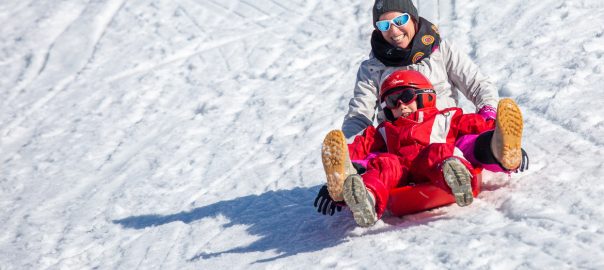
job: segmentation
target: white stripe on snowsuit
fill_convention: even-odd
[[[450,131],[452,119],[456,111],[452,110],[454,111],[449,111],[442,113],[437,114],[435,118],[432,126],[432,130],[430,134],[430,144],[437,143],[447,143],[447,137]]]

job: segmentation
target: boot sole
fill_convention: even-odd
[[[522,160],[521,140],[523,129],[523,119],[520,109],[512,99],[506,98],[500,101],[498,105],[497,114],[496,126],[494,137],[500,140],[499,144],[500,150],[499,157],[501,157],[500,162],[505,169],[515,169],[519,167]]]
[[[347,178],[343,185],[344,191],[343,190],[344,199],[346,203],[352,211],[355,222],[362,227],[367,227],[371,226],[377,222],[377,216],[375,208],[375,203],[371,201],[371,199],[361,177],[358,174]]]
[[[327,186],[330,196],[336,201],[341,201],[344,199],[342,194],[344,181],[348,174],[350,163],[348,149],[344,135],[340,130],[331,130],[326,136],[322,145],[322,161],[327,179]]]
[[[462,207],[470,205],[473,201],[473,197],[471,183],[472,176],[465,166],[461,162],[455,158],[446,160],[443,164],[443,173],[445,180],[447,184],[451,189],[456,201],[456,204]]]

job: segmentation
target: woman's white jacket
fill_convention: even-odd
[[[363,131],[367,126],[372,125],[377,115],[377,123],[381,123],[385,118],[378,100],[379,87],[386,77],[396,70],[403,69],[417,70],[427,77],[433,85],[437,94],[437,108],[441,110],[450,107],[457,107],[461,93],[476,106],[477,110],[486,105],[496,108],[499,96],[496,88],[489,78],[480,72],[479,68],[469,57],[444,39],[439,48],[432,53],[430,57],[424,59],[418,63],[402,67],[387,67],[371,54],[369,58],[361,63],[357,75],[353,98],[349,101],[349,110],[344,119],[342,129],[346,137],[350,139]]]

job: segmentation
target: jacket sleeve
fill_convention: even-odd
[[[495,120],[489,119],[491,120],[486,120],[478,114],[463,114],[459,120],[457,137],[470,134],[478,134],[488,130],[495,129]]]
[[[378,82],[371,78],[372,72],[366,59],[360,66],[357,75],[353,98],[349,101],[349,109],[343,120],[342,130],[346,138],[349,139],[360,134],[363,130],[369,126],[372,126],[376,111]]]
[[[498,92],[495,86],[487,76],[480,72],[479,67],[465,54],[452,44],[444,40],[441,44],[441,48],[446,66],[447,73],[451,84],[461,92],[475,105],[477,111],[485,105],[489,105],[496,109],[499,98]]]
[[[351,160],[361,160],[366,158],[370,153],[375,152],[386,152],[386,145],[384,140],[380,134],[374,126],[370,126],[366,128],[362,135],[356,136],[351,144],[348,144],[349,155]]]

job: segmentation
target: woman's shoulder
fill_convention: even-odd
[[[439,50],[444,54],[448,54],[452,52],[456,52],[459,50],[458,48],[453,41],[446,39],[443,38],[440,43],[439,46]]]

